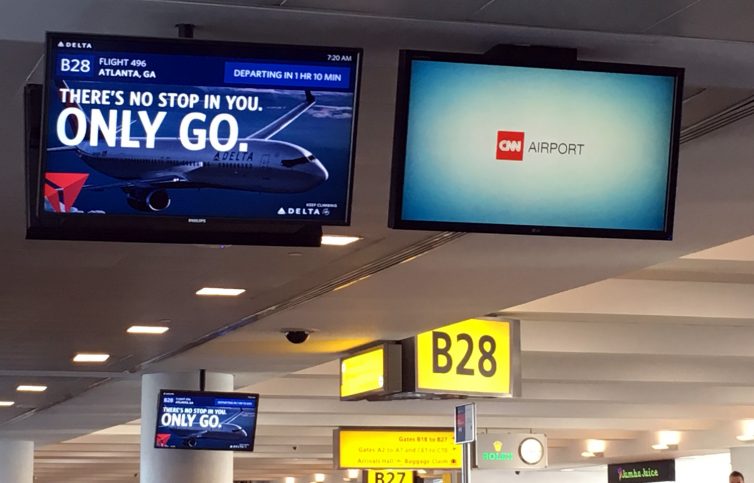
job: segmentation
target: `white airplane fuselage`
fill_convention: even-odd
[[[218,151],[210,146],[198,151],[187,151],[177,138],[156,138],[154,149],[111,147],[101,144],[93,147],[88,141],[76,146],[76,154],[89,166],[99,172],[119,180],[149,183],[149,179],[160,179],[161,188],[201,187],[275,193],[295,193],[308,191],[327,180],[328,172],[317,158],[304,148],[287,142],[265,139],[243,139],[230,151]],[[163,180],[176,177],[174,186]],[[245,143],[246,147],[243,151],[239,148]]]

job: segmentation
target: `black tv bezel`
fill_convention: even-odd
[[[185,39],[54,32],[46,32],[46,60],[45,83],[42,90],[40,132],[38,154],[27,154],[27,181],[36,185],[27,187],[27,193],[35,198],[27,198],[27,239],[42,239],[168,243],[320,246],[322,226],[350,226],[352,210],[361,75],[364,49],[352,47],[335,47]],[[348,181],[345,215],[341,220],[289,219],[281,220],[272,218],[194,217],[205,220],[201,223],[190,223],[187,216],[143,215],[101,215],[48,213],[44,209],[41,185],[46,166],[47,134],[47,111],[49,92],[47,87],[54,72],[54,57],[52,53],[59,41],[84,42],[95,42],[99,40],[158,45],[164,49],[174,49],[176,54],[245,58],[253,57],[250,50],[265,51],[265,55],[282,57],[289,51],[319,53],[333,52],[353,55],[355,59],[354,108],[351,131]]]
[[[253,452],[255,444],[256,438],[257,423],[259,414],[259,405],[260,395],[256,393],[228,392],[206,391],[161,389],[158,396],[154,433],[153,442],[154,449],[169,450],[209,451],[214,451]],[[256,402],[256,416],[254,419],[253,430],[251,441],[251,446],[247,449],[233,449],[205,448],[161,447],[156,444],[156,436],[159,425],[159,417],[164,393],[172,393],[191,396],[214,397],[236,398],[239,396],[251,396],[255,398]]]
[[[476,54],[406,50],[401,50],[400,55],[394,131],[394,138],[390,196],[389,227],[394,229],[483,233],[585,237],[659,240],[672,240],[675,209],[684,73],[683,68],[559,59],[543,56],[537,51],[533,51],[531,56],[513,55],[509,58]],[[668,171],[665,212],[665,225],[662,230],[636,230],[604,228],[498,224],[413,220],[403,218],[403,202],[411,75],[411,68],[413,60],[424,60],[455,63],[462,63],[597,72],[665,76],[674,78],[674,92]]]

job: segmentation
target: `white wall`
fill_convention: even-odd
[[[728,476],[731,471],[731,463],[730,453],[695,457],[681,458],[676,461],[676,481],[680,483],[728,483]]]
[[[606,468],[603,466],[596,467],[584,468],[572,471],[551,470],[522,472],[518,476],[511,471],[477,470],[472,472],[471,483],[497,483],[501,482],[520,483],[606,483]]]

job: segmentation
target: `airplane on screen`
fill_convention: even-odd
[[[242,416],[249,416],[253,417],[254,413],[242,410],[221,423],[220,427],[214,428],[201,429],[195,428],[187,428],[159,427],[157,431],[157,438],[163,445],[167,445],[170,435],[182,438],[179,445],[185,447],[194,448],[199,445],[200,440],[208,440],[225,441],[229,443],[243,443],[248,441],[248,432],[241,426],[233,422]]]
[[[185,188],[213,188],[272,193],[301,193],[316,187],[328,179],[328,171],[312,153],[298,145],[271,139],[314,105],[317,101],[310,91],[306,90],[305,100],[266,126],[244,138],[231,151],[219,152],[210,146],[198,151],[187,151],[177,137],[156,137],[153,149],[140,149],[91,145],[87,140],[75,146],[51,147],[48,151],[74,151],[81,160],[96,171],[119,180],[115,183],[98,186],[85,185],[83,189],[100,190],[119,187],[125,194],[128,204],[139,211],[158,212],[169,207],[171,200],[167,190]],[[55,211],[68,211],[70,200],[61,206],[58,196],[46,197]],[[60,191],[49,180],[45,191]],[[247,146],[243,152],[238,148],[241,143]],[[65,106],[81,108],[76,103]],[[73,125],[77,121],[69,117]],[[68,87],[64,82],[61,87]]]

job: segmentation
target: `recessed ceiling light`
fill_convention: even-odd
[[[47,390],[47,386],[41,385],[20,385],[17,387],[17,391],[22,392],[43,392]]]
[[[0,401],[0,407],[10,407],[14,405],[15,403],[12,401]]]
[[[98,363],[105,362],[110,358],[109,354],[97,353],[77,353],[73,360],[75,362],[87,363],[85,362]]]
[[[659,451],[666,450],[677,450],[681,439],[681,433],[677,431],[659,431],[657,434],[657,444],[652,445],[652,448]]]
[[[128,328],[126,332],[133,334],[151,334],[158,335],[166,333],[169,329],[168,327],[160,326],[147,326],[135,325]]]
[[[606,446],[606,441],[602,440],[594,439],[587,439],[587,445],[586,452],[582,454],[582,456],[586,457],[603,457],[605,452]],[[585,453],[590,454],[588,456]]]
[[[326,475],[321,473],[316,473],[315,472],[314,477],[315,482],[320,483],[324,482],[326,478]]]
[[[321,244],[327,246],[344,246],[353,243],[362,239],[361,237],[352,236],[336,235],[323,235],[321,239]]]
[[[237,296],[245,292],[245,289],[220,288],[212,287],[204,287],[196,292],[197,295],[208,296]]]
[[[295,483],[295,478],[290,476],[289,476],[285,478],[285,483]]]
[[[349,479],[357,479],[360,475],[361,471],[358,469],[348,469],[347,471],[347,475]]]
[[[742,420],[742,430],[741,434],[737,438],[738,440],[744,442],[750,442],[754,441],[754,420],[750,419]]]

